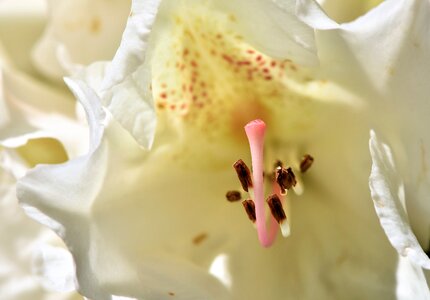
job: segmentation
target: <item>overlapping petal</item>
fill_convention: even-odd
[[[427,116],[429,112],[428,96],[430,89],[425,80],[430,76],[429,54],[428,19],[430,4],[425,1],[386,1],[365,15],[350,23],[337,25],[327,18],[316,5],[311,5],[309,1],[302,1],[299,10],[304,20],[317,29],[318,52],[325,75],[341,85],[357,93],[367,100],[373,111],[373,127],[385,135],[393,151],[398,158],[397,171],[405,183],[405,204],[409,213],[409,221],[416,236],[424,249],[428,249],[430,236],[430,224],[427,217],[430,212],[428,197],[429,187],[428,158],[429,138],[425,132]],[[332,51],[332,43],[337,43],[336,49]]]
[[[409,224],[407,212],[405,204],[405,196],[404,185],[396,168],[391,150],[387,145],[380,142],[372,130],[369,145],[373,163],[369,183],[376,211],[380,219],[382,225],[390,241],[399,253],[403,256],[409,257],[412,262],[426,269],[430,269],[430,260],[424,252],[418,242]]]

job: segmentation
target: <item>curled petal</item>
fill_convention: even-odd
[[[151,30],[157,14],[161,0],[147,0],[143,1],[133,1],[130,15],[122,39],[121,44],[113,60],[106,73],[103,84],[103,89],[107,92],[103,99],[104,104],[123,127],[130,132],[141,145],[146,148],[150,148],[153,142],[156,122],[155,112],[150,87],[151,80],[147,70],[142,67],[145,63],[148,67],[147,56],[147,51]]]
[[[369,144],[372,161],[372,169],[369,180],[369,184],[374,205],[382,226],[390,242],[400,255],[407,257],[414,263],[426,269],[430,269],[430,260],[424,252],[420,245],[411,228],[409,222],[405,205],[404,185],[396,170],[392,153],[389,146],[379,141],[374,131],[371,131]]]

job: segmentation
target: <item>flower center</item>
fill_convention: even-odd
[[[250,194],[251,198],[243,201],[242,203],[249,218],[257,226],[258,237],[260,242],[263,247],[268,247],[272,245],[275,240],[279,227],[283,236],[286,237],[290,235],[290,228],[284,208],[286,204],[285,197],[289,189],[296,187],[298,182],[294,173],[291,167],[284,168],[282,162],[278,161],[275,164],[275,169],[271,175],[272,193],[266,200],[271,213],[270,218],[270,227],[267,231],[266,216],[266,210],[264,204],[264,178],[266,173],[264,171],[264,140],[266,129],[266,124],[261,120],[255,120],[250,122],[245,126],[245,130],[250,146],[252,161],[252,176],[247,166],[242,160],[238,160],[234,165],[236,171],[243,189]],[[303,158],[299,166],[300,172],[303,173],[309,169],[315,159],[307,153]],[[225,195],[229,201],[237,201],[241,199],[240,192],[236,191],[230,191]],[[297,188],[296,193],[300,194],[303,190]]]

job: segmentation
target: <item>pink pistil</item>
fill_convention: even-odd
[[[263,247],[268,247],[272,245],[276,237],[279,227],[276,221],[271,215],[271,224],[270,233],[267,232],[266,223],[264,200],[263,156],[264,150],[264,141],[266,125],[262,120],[257,119],[248,123],[245,127],[246,134],[249,142],[252,160],[253,186],[254,197],[256,216],[256,224],[258,236],[260,243]]]

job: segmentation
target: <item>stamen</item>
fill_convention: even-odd
[[[266,200],[268,204],[270,209],[273,216],[276,220],[279,223],[286,219],[286,216],[282,206],[281,200],[279,198],[276,194],[274,194],[270,196]]]
[[[235,162],[233,166],[235,169],[241,184],[244,191],[248,192],[248,188],[253,186],[252,180],[251,177],[251,173],[249,169],[245,163],[240,159],[239,160]]]
[[[281,202],[280,198],[275,194],[274,194],[270,196],[266,199],[273,217],[277,221],[280,226],[282,234],[285,237],[289,235],[290,234],[290,230],[289,225],[287,221],[286,215]]]
[[[256,222],[256,215],[255,206],[254,202],[250,199],[243,201],[242,203],[244,207],[249,219],[254,223]]]
[[[290,190],[289,189],[297,184],[297,181],[293,172],[291,168],[286,169],[282,167],[278,167],[276,170],[276,181],[280,187],[281,189],[281,194],[284,195],[286,194],[286,190]]]
[[[238,191],[228,191],[226,194],[226,199],[231,202],[235,202],[241,200],[242,196],[241,198],[241,193]]]
[[[300,164],[300,169],[302,173],[306,172],[311,166],[313,164],[314,160],[314,159],[311,155],[307,154],[305,154]]]

